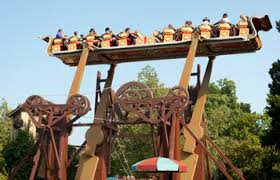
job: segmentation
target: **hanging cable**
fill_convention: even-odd
[[[95,91],[87,91],[83,93],[82,91],[80,94],[87,95],[92,95],[96,92],[100,92],[101,91],[101,92],[105,90],[112,89],[112,87],[106,87],[108,88],[103,88],[103,90],[100,90],[93,92]],[[130,89],[130,91],[135,91],[148,90],[146,89],[150,90],[165,89],[169,89],[165,87],[158,87],[156,88],[146,88],[134,89]],[[49,93],[51,94],[45,93],[47,94],[42,93],[44,94],[36,93],[32,93],[35,94],[40,94],[42,96],[52,96],[57,97],[55,96],[60,97],[58,96],[66,97],[69,95],[67,94],[53,94]]]
[[[117,141],[118,145],[122,155],[125,160],[126,165],[128,169],[131,176],[133,175],[128,164],[127,158],[126,157],[123,151],[122,152],[122,147],[118,139]]]
[[[127,176],[129,175],[129,174],[121,159],[117,152],[118,151],[115,151],[111,154],[116,154],[116,155],[118,158]]]

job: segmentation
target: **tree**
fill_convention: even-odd
[[[267,115],[252,113],[250,109],[250,105],[246,103],[237,101],[236,88],[234,81],[223,79],[215,83],[211,83],[205,109],[207,122],[207,133],[211,138],[223,151],[232,161],[237,167],[241,169],[247,179],[268,179],[265,177],[273,177],[277,178],[279,173],[277,168],[279,164],[277,160],[270,165],[270,172],[265,163],[267,159],[271,158],[271,152],[274,152],[274,156],[279,155],[280,153],[270,148],[263,148],[260,142],[260,138],[264,133],[268,125],[268,119]],[[216,170],[215,175],[218,179],[224,179],[220,172]],[[234,174],[232,171],[231,174],[234,178]]]
[[[80,157],[79,155],[75,157],[71,163],[67,170],[67,180],[74,180],[75,178],[75,174],[77,170],[77,168],[79,161]],[[71,145],[68,145],[68,159],[70,159],[75,152],[76,150],[75,146]]]
[[[154,156],[151,137],[151,130],[149,125],[142,124],[144,125],[136,125],[132,126],[130,125],[120,126],[120,135],[118,139],[119,143],[116,144],[114,151],[112,154],[112,159],[111,164],[112,162],[111,174],[125,175],[130,173],[129,170],[131,165],[146,158],[149,158]],[[141,82],[148,86],[152,90],[154,97],[158,97],[165,96],[169,89],[165,87],[163,83],[160,83],[156,69],[148,65],[139,71],[137,81]],[[145,177],[145,174],[141,174],[138,173],[141,177]]]
[[[6,168],[7,164],[3,155],[3,150],[10,138],[11,132],[10,134],[11,128],[11,121],[6,115],[9,111],[8,104],[3,98],[0,108],[0,179],[6,179],[7,177],[7,173]]]
[[[157,72],[156,72],[155,68],[149,65],[146,65],[143,69],[142,68],[138,74],[138,76],[137,80],[145,84],[150,88],[151,88],[153,93],[154,97],[159,97],[167,94],[168,90],[169,89],[165,87],[163,83],[160,83]]]
[[[266,107],[266,111],[269,116],[271,119],[271,125],[267,132],[267,134],[263,137],[263,141],[262,141],[264,145],[275,145],[277,149],[280,149],[280,138],[279,140],[280,134],[280,60],[277,60],[277,61],[273,63],[271,68],[269,71],[270,76],[272,80],[272,81],[269,85],[269,93],[267,98],[268,106]]]
[[[3,150],[3,155],[5,159],[6,163],[6,172],[10,172],[12,168],[16,166],[17,164],[25,155],[27,153],[31,150],[34,156],[36,150],[33,150],[29,149],[33,146],[34,142],[33,138],[30,136],[27,130],[19,130],[19,131],[15,140],[13,141],[9,141]],[[27,160],[18,172],[16,176],[15,175],[15,179],[21,180],[28,179],[33,165],[33,162],[31,158],[28,162]]]

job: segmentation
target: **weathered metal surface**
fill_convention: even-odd
[[[210,57],[208,63],[204,77],[199,91],[197,100],[195,104],[191,119],[189,124],[188,125],[189,128],[192,129],[196,136],[200,139],[203,137],[203,128],[201,127],[202,117],[204,112],[204,108],[206,101],[209,83],[212,71],[213,61],[214,61],[214,57]],[[183,151],[184,157],[182,157],[181,161],[189,164],[189,166],[191,165],[190,169],[189,169],[188,173],[183,173],[181,174],[181,178],[193,179],[198,159],[198,155],[194,153],[195,148],[196,146],[196,142],[194,138],[189,134],[189,132],[184,129],[183,132],[185,140],[185,142],[184,146],[182,150]]]
[[[188,131],[190,135],[194,138],[196,142],[209,157],[215,164],[219,169],[227,178],[227,179],[231,180],[233,179],[228,173],[226,170],[225,165],[221,162],[216,159],[209,151],[200,140],[194,133],[187,125],[185,122],[181,121],[181,123],[186,131]],[[191,179],[193,179],[192,177]]]
[[[81,156],[81,157],[75,179],[79,180],[88,179],[99,178],[99,180],[105,180],[106,178],[106,168],[105,163],[101,154],[98,156],[95,155],[97,146],[101,144],[104,140],[104,134],[102,128],[102,126],[92,126],[87,132],[85,137],[87,142],[85,149],[85,151]],[[115,69],[116,65],[111,65],[105,85],[104,90],[102,93],[101,98],[95,113],[94,122],[97,123],[102,122],[102,120],[106,118],[106,111],[110,98],[111,89],[110,88],[112,85]],[[99,163],[101,160],[101,164]]]
[[[176,111],[181,114],[189,103],[189,93],[185,89],[178,87],[172,88],[169,92],[165,97],[158,98],[154,98],[150,89],[145,85],[139,82],[129,82],[124,85],[116,92],[115,99],[115,105],[114,103],[116,113],[120,119],[130,122],[141,121],[151,124],[158,124],[162,123],[165,124],[170,124],[170,119],[175,110]],[[159,117],[161,117],[159,122]]]
[[[73,95],[78,93],[80,89],[81,82],[83,78],[84,71],[88,60],[88,57],[90,49],[89,47],[84,47],[82,51],[82,53],[80,57],[79,56],[78,66],[76,70],[75,76],[74,76],[70,90],[68,97],[69,95],[69,97]]]
[[[186,58],[182,74],[179,82],[179,86],[183,88],[187,88],[189,85],[189,81],[191,76],[193,64],[195,56],[196,56],[198,43],[200,39],[200,35],[196,33],[192,35],[192,40],[189,51],[188,52],[187,58]]]
[[[27,113],[35,126],[38,134],[36,145],[37,150],[35,155],[33,159],[34,163],[30,176],[30,180],[34,179],[40,162],[46,165],[44,171],[43,177],[47,179],[56,179],[67,180],[67,171],[68,157],[64,158],[61,156],[67,155],[67,149],[59,148],[61,134],[68,132],[71,127],[72,123],[80,117],[86,114],[90,109],[90,105],[89,101],[86,97],[79,95],[70,96],[66,104],[55,104],[45,100],[39,96],[35,95],[29,97],[24,104],[21,105],[21,110]],[[71,121],[65,120],[71,116]]]
[[[179,41],[175,42],[165,43],[160,43],[145,45],[137,45],[122,47],[96,48],[94,52],[90,52],[88,60],[87,65],[100,64],[115,64],[127,62],[144,61],[166,59],[184,58],[188,52],[190,47],[191,41]],[[251,31],[252,30],[251,34],[247,37],[233,36],[226,38],[215,38],[205,39],[198,45],[198,49],[196,55],[202,57],[214,56],[230,54],[234,54],[254,52],[260,49],[262,45],[260,40],[258,36],[258,31],[262,30],[267,32],[272,27],[268,16],[264,16],[263,18],[251,17],[249,23]],[[51,43],[49,43],[48,50],[48,54],[58,58],[64,63],[71,66],[75,66],[78,64],[81,54],[82,50],[71,51],[67,51],[57,52],[53,54],[50,50]],[[49,41],[53,38],[45,38],[46,41]]]

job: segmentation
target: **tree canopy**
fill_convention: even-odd
[[[5,158],[3,155],[3,150],[9,141],[11,133],[11,121],[8,117],[7,119],[6,113],[9,111],[8,104],[3,98],[1,105],[0,106],[0,180],[5,179],[6,179],[8,171],[7,173],[7,169],[6,171],[7,163],[5,160]]]
[[[280,149],[280,98],[280,60],[277,60],[277,61],[273,63],[271,68],[269,71],[270,76],[272,80],[272,81],[269,85],[269,93],[267,99],[268,105],[266,108],[267,113],[271,119],[271,125],[267,132],[267,133],[263,138],[263,144],[266,145],[275,145],[277,149]]]

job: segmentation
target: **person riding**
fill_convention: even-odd
[[[105,29],[105,33],[102,34],[101,37],[104,38],[104,35],[106,35],[110,34],[111,36],[116,38],[116,36],[109,27],[106,27]]]
[[[89,30],[89,34],[86,36],[94,36],[94,40],[99,40],[99,37],[96,32],[94,28],[92,28]]]
[[[76,30],[73,34],[73,36],[71,36],[69,40],[71,41],[75,41],[73,40],[78,41],[79,37],[78,36],[78,32]]]
[[[240,19],[237,25],[241,23],[241,24],[244,23],[244,24],[248,23],[248,17],[242,14],[240,15]]]
[[[210,23],[210,19],[207,17],[205,17],[202,21],[201,25],[208,25],[212,27],[212,25]]]
[[[220,22],[221,23],[227,23],[231,24],[229,18],[228,19],[228,14],[226,13],[224,13]]]
[[[58,29],[58,31],[55,38],[62,39],[63,39],[63,30],[62,29]]]
[[[125,28],[124,32],[119,33],[118,36],[120,38],[122,38],[122,36],[126,36],[126,37],[128,40],[128,44],[135,44],[135,41],[137,37],[135,33],[131,32],[131,30],[128,26],[127,28]]]
[[[165,29],[164,27],[164,31],[167,31],[165,30],[170,31],[175,33],[176,31],[176,30],[172,24],[169,24]]]
[[[246,16],[242,14],[240,15],[240,19],[237,24],[237,32],[239,32],[239,36],[241,34],[242,36],[246,36],[250,33],[249,30],[250,32],[248,20],[249,19],[248,16]]]
[[[153,38],[154,38],[156,43],[163,42],[163,37],[164,39],[163,33],[157,30],[156,29],[153,33]]]
[[[78,38],[78,32],[76,31],[73,33],[76,38]]]
[[[69,38],[69,43],[72,44],[76,44],[76,47],[79,48],[80,48],[79,37],[78,36],[78,32],[76,31],[72,34],[74,35]]]
[[[202,36],[206,38],[207,36],[207,38],[211,37],[211,32],[210,35],[209,37],[209,31],[213,31],[212,30],[213,25],[211,24],[210,23],[210,18],[209,20],[206,16],[202,21],[202,22],[199,26],[198,28]]]
[[[110,38],[110,41],[112,46],[116,46],[116,43],[117,37],[112,31],[109,27],[106,27],[105,30],[105,34],[104,32],[101,36],[103,41],[104,40],[107,40],[107,38]]]
[[[165,40],[169,39],[168,42],[170,40],[171,34],[172,36],[172,40],[174,40],[176,35],[175,32],[176,34],[176,29],[172,26],[174,25],[169,24],[165,29],[164,27],[163,33],[165,37],[164,36],[164,41],[167,41]],[[166,38],[167,36],[168,38]]]
[[[85,38],[84,34],[81,34],[78,40],[80,44],[84,43],[85,39]]]
[[[54,42],[59,39],[62,39],[60,40],[62,43],[62,50],[63,50],[67,49],[68,45],[68,37],[66,34],[65,36],[62,29],[58,29],[58,31],[55,38]]]
[[[176,37],[175,39],[178,40],[182,40],[182,35],[184,32],[188,32],[192,33],[194,31],[194,27],[193,26],[192,21],[188,20],[184,22],[186,23],[178,29],[177,28]]]
[[[64,35],[62,39],[63,47],[64,49],[68,49],[68,47],[69,39],[67,35]]]
[[[214,24],[213,32],[214,36],[219,36],[220,30],[222,29],[226,30],[224,29],[229,29],[231,31],[230,34],[234,34],[234,32],[232,30],[232,25],[228,17],[228,15],[229,14],[225,13],[222,15],[222,19]]]
[[[190,27],[190,28],[194,29],[192,22],[193,21],[187,20],[189,21],[186,21],[184,26],[186,27]]]
[[[97,46],[99,42],[99,38],[94,28],[92,28],[89,30],[89,34],[85,37],[87,43],[91,43],[96,46]]]

